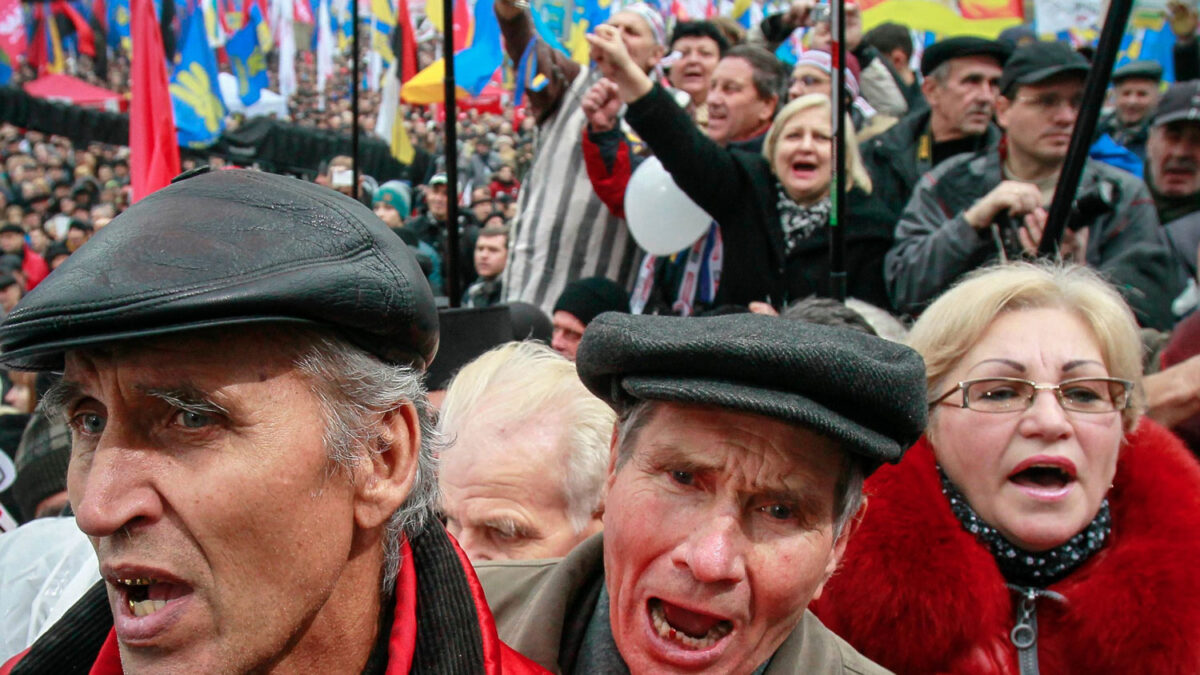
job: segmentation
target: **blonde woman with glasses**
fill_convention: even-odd
[[[841,567],[814,608],[823,621],[865,655],[898,673],[1200,673],[1200,579],[1193,570],[1200,551],[1200,467],[1175,436],[1141,416],[1141,346],[1136,322],[1120,294],[1087,268],[1020,265],[981,270],[938,298],[914,325],[908,343],[926,358],[930,427],[899,465],[881,468],[866,484],[869,506]]]

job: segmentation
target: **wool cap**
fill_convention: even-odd
[[[393,207],[403,216],[407,216],[410,212],[411,196],[411,188],[405,182],[398,180],[384,182],[373,194],[373,204],[385,203]]]
[[[701,318],[629,315],[610,313],[595,318],[584,334],[577,355],[577,370],[586,387],[621,414],[639,401],[650,400],[718,406],[771,417],[811,429],[840,443],[844,449],[864,458],[869,471],[882,462],[895,463],[926,429],[925,366],[920,355],[910,348],[855,331],[755,314],[740,314]]]
[[[7,223],[0,226],[0,234],[11,233],[21,234],[23,237],[26,233],[25,230],[19,225],[11,223]]]
[[[60,419],[52,420],[41,412],[35,412],[30,418],[19,443],[14,463],[17,474],[12,490],[23,519],[27,521],[34,519],[37,506],[48,497],[66,490],[67,472],[71,449],[71,434],[64,421]]]
[[[1001,93],[1008,97],[1012,92],[1012,88],[1017,85],[1037,84],[1065,74],[1077,74],[1084,79],[1091,67],[1087,59],[1063,42],[1034,42],[1016,49],[1004,64],[999,86]]]
[[[0,325],[0,365],[25,370],[59,370],[65,351],[110,342],[215,327],[286,321],[335,329],[344,338],[385,361],[425,368],[436,352],[438,340],[437,315],[432,293],[411,250],[362,203],[328,188],[284,176],[246,170],[188,172],[168,186],[143,198],[98,232],[21,301]]]
[[[926,48],[922,56],[921,65],[921,72],[923,76],[927,76],[941,65],[953,59],[971,56],[989,56],[995,58],[1001,67],[1012,53],[1012,47],[1002,42],[970,36],[960,36],[945,39],[934,43]]]
[[[832,75],[832,56],[828,51],[818,48],[805,50],[796,62],[795,67],[806,66],[812,66],[822,71],[827,75]],[[844,85],[847,90],[855,98],[860,95],[860,86],[861,70],[858,59],[852,53],[846,52],[846,69],[844,70],[846,77]]]
[[[589,277],[569,283],[564,289],[555,303],[552,312],[565,311],[573,315],[586,326],[598,315],[607,311],[629,313],[629,294],[615,282],[603,277]]]

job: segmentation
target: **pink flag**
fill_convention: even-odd
[[[22,13],[20,0],[0,0],[0,48],[7,52],[10,62],[16,64],[20,55],[24,54],[27,45],[25,24]]]
[[[294,0],[294,20],[297,22],[313,25],[315,24],[312,7],[309,0]]]

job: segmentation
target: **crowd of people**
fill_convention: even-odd
[[[303,672],[1200,673],[1200,584],[1189,568],[1200,547],[1192,512],[1200,506],[1200,54],[1196,9],[1171,1],[1176,82],[1164,83],[1162,65],[1138,61],[1118,68],[1087,159],[1068,157],[1090,70],[1089,54],[1017,26],[996,38],[947,37],[916,51],[908,28],[891,22],[864,32],[859,7],[847,5],[844,90],[835,92],[829,14],[813,0],[799,0],[747,32],[726,21],[668,21],[650,4],[627,4],[587,35],[592,61],[581,65],[541,40],[526,2],[492,0],[509,60],[531,66],[523,109],[439,119],[435,110],[403,111],[417,154],[405,180],[355,179],[351,156],[331,156],[311,182],[192,157],[176,182],[131,204],[128,150],[0,127],[0,359],[5,406],[0,414],[0,482],[0,571],[0,672]],[[636,172],[653,159],[710,220],[689,247],[665,256],[645,252],[627,224]],[[291,122],[342,133],[352,124],[345,67],[317,92],[313,60],[300,58]],[[1071,159],[1083,159],[1080,184],[1049,258],[1039,256],[1060,174]],[[847,300],[836,299],[830,227],[843,228]],[[833,117],[844,101],[845,175],[835,175]],[[775,50],[798,27],[807,49],[786,67]],[[358,124],[375,129],[379,94],[365,91]],[[446,153],[456,156],[458,192],[450,190]],[[444,124],[455,123],[460,145],[445,147]]]

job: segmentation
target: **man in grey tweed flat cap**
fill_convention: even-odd
[[[862,480],[882,462],[895,462],[924,429],[926,415],[923,360],[906,347],[853,331],[750,314],[703,318],[636,316],[608,313],[593,320],[579,348],[577,366],[584,384],[619,413],[611,447],[603,530],[560,560],[485,563],[477,568],[503,640],[555,673],[660,673],[886,673],[826,629],[805,608],[836,569],[852,530],[848,525],[863,506]]]

